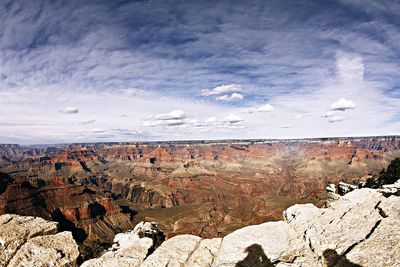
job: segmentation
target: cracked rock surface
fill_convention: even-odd
[[[364,188],[354,190],[330,202],[328,208],[318,208],[311,204],[294,205],[283,213],[284,221],[266,223],[241,228],[222,238],[204,239],[191,235],[179,235],[164,241],[164,236],[155,223],[140,222],[133,231],[116,235],[113,246],[100,257],[83,263],[83,267],[112,266],[161,266],[194,267],[233,266],[237,267],[252,266],[309,266],[313,267],[334,266],[400,266],[400,257],[397,253],[400,249],[400,197],[381,190]],[[75,266],[78,255],[77,246],[69,232],[57,233],[57,224],[38,218],[3,214],[0,218],[0,266]]]
[[[58,231],[56,222],[50,222],[38,217],[25,216],[21,216],[10,214],[0,215],[0,266],[76,266],[76,260],[79,254],[78,247],[70,232],[57,233]]]

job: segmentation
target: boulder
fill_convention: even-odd
[[[9,262],[14,256],[21,247],[30,239],[38,236],[49,235],[57,233],[58,231],[57,229],[58,223],[54,222],[50,222],[45,220],[41,218],[28,216],[22,216],[11,214],[0,215],[0,266],[6,266]]]
[[[38,236],[28,240],[17,252],[8,265],[8,267],[27,266],[43,267],[48,266],[66,266],[64,267],[76,266],[76,261],[79,255],[78,246],[72,236],[72,232],[63,232],[53,235]]]
[[[162,243],[160,247],[143,262],[142,266],[151,267],[149,266],[158,267],[164,267],[162,266],[175,267],[188,266],[186,263],[189,258],[193,252],[198,248],[200,244],[202,239],[200,237],[191,235],[180,235],[172,238]],[[202,260],[207,261],[207,258]]]
[[[292,262],[296,257],[300,256],[304,246],[301,238],[288,223],[282,221],[278,222],[268,222],[263,224],[245,227],[235,231],[224,238],[222,242],[221,247],[215,259],[214,266],[235,266],[239,263],[239,266],[263,266],[267,266],[275,262]]]
[[[338,187],[339,194],[342,195],[346,194],[358,188],[359,187],[351,184],[350,184],[342,182],[339,182]]]
[[[0,266],[76,266],[76,261],[79,255],[78,246],[72,236],[72,232],[66,232],[58,233],[58,223],[47,221],[41,218],[28,216],[22,216],[11,214],[0,215]]]
[[[220,238],[215,238],[211,239],[205,239],[201,240],[197,248],[192,253],[186,263],[187,266],[200,267],[207,267],[211,266],[214,261],[214,259],[218,252],[221,245],[222,239]]]
[[[345,263],[343,262],[349,261],[360,266],[368,267],[383,266],[400,266],[400,259],[399,255],[400,245],[400,230],[399,217],[394,218],[388,218],[378,222],[372,230],[369,236],[355,246],[346,254],[346,258],[342,258],[338,265]]]
[[[165,238],[164,234],[158,228],[157,224],[149,222],[141,222],[135,226],[134,230],[126,233],[122,233],[115,235],[113,246],[100,257],[100,258],[88,260],[82,264],[83,267],[118,266],[139,266],[147,256],[163,242]]]

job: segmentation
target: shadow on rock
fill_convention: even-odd
[[[11,176],[5,173],[0,173],[0,194],[4,193],[6,190],[8,185],[11,184],[14,180]]]
[[[344,256],[338,254],[335,250],[329,249],[328,249],[323,252],[323,255],[327,263],[327,266],[330,267],[335,267],[333,266],[342,267],[362,267],[362,266],[351,262]]]
[[[254,244],[250,246],[245,249],[248,254],[245,259],[244,259],[236,264],[235,267],[267,267],[274,266],[272,263],[265,254],[262,248],[259,244]]]
[[[133,220],[137,213],[136,211],[132,209],[128,206],[126,206],[123,205],[119,207],[121,208],[123,213],[129,214],[130,218],[130,220]]]
[[[83,229],[76,227],[76,225],[72,222],[68,220],[60,210],[61,209],[56,209],[52,214],[52,219],[58,222],[60,226],[60,230],[65,231],[71,231],[74,238],[78,243],[83,243],[83,241],[87,238],[87,234],[86,233]]]

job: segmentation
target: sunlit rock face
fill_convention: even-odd
[[[356,189],[332,202],[329,208],[318,208],[312,204],[298,204],[290,207],[283,214],[285,220],[244,227],[233,232],[222,238],[205,239],[192,235],[179,235],[166,240],[153,252],[149,250],[155,239],[146,237],[138,237],[136,227],[133,232],[117,235],[114,245],[99,258],[85,262],[82,266],[219,266],[345,266],[398,266],[400,262],[398,255],[400,232],[400,197],[396,195],[384,196],[378,189]],[[138,230],[145,225],[154,227],[148,223],[142,223],[137,226]],[[153,227],[154,233],[158,231]]]
[[[115,234],[132,229],[139,221],[146,220],[157,221],[168,237],[183,234],[192,234],[205,238],[222,237],[243,226],[280,220],[285,209],[296,203],[312,203],[320,207],[326,199],[325,187],[329,183],[338,187],[339,181],[357,184],[378,173],[399,153],[400,137],[373,137],[367,138],[316,139],[304,140],[257,140],[247,141],[237,140],[214,142],[210,141],[154,143],[86,144],[51,147],[21,147],[17,145],[0,146],[0,203],[0,214],[9,213],[39,216],[46,219],[58,221],[62,229],[71,231],[79,242],[99,239],[111,242]]]
[[[112,247],[110,248],[98,258],[86,261],[80,266],[85,267],[117,266],[140,266],[146,257],[154,251],[165,239],[165,235],[161,232],[156,223],[144,222],[140,222],[133,230],[125,233],[117,234],[114,239]]]
[[[293,205],[283,212],[283,220],[244,227],[236,230],[222,238],[203,238],[193,235],[178,235],[165,240],[165,236],[156,223],[148,222],[141,222],[135,226],[133,230],[115,235],[112,247],[104,251],[100,257],[83,262],[81,266],[87,267],[108,266],[219,266],[353,266],[400,266],[400,260],[398,256],[400,233],[400,208],[399,183],[390,184],[391,190],[362,188],[354,190],[331,201],[328,208],[319,208],[310,203]],[[36,217],[5,214],[0,217],[0,266],[76,266],[79,256],[78,245],[71,232],[59,232],[59,224]]]
[[[26,217],[10,214],[0,215],[0,266],[73,266],[77,266],[76,262],[79,254],[77,242],[73,239],[71,232],[64,232],[58,233],[58,224],[55,222],[50,222],[38,217]]]

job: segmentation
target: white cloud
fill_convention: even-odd
[[[330,109],[333,110],[337,110],[342,111],[351,110],[356,108],[356,106],[352,100],[349,100],[345,98],[341,98],[335,102],[331,104]]]
[[[204,121],[207,123],[213,123],[217,122],[217,118],[215,117],[209,117]]]
[[[151,92],[143,90],[136,88],[127,88],[122,90],[123,94],[127,95],[128,96],[135,96],[139,97],[150,96],[151,94]]]
[[[338,115],[334,115],[334,116],[329,117],[329,123],[339,122],[347,119],[346,117]]]
[[[341,80],[348,83],[351,82],[360,82],[363,80],[364,72],[364,66],[363,61],[361,57],[357,55],[353,55],[345,54],[342,52],[338,52],[337,55],[337,63],[338,75]]]
[[[274,109],[270,104],[266,104],[264,105],[263,105],[257,108],[256,111],[259,112],[270,112],[274,110]]]
[[[78,123],[81,125],[87,125],[95,123],[97,121],[94,119],[92,120],[82,121]]]
[[[164,126],[179,126],[184,125],[186,124],[185,120],[181,119],[160,120],[155,120],[157,119],[153,120],[150,120],[143,123],[143,126],[147,127]]]
[[[201,94],[202,96],[206,96],[219,95],[224,93],[236,91],[237,92],[241,91],[241,86],[237,84],[230,84],[228,85],[224,85],[218,86],[212,89],[205,89],[201,90]]]
[[[334,111],[328,111],[322,116],[327,118],[332,117],[337,114],[336,113],[335,111]]]
[[[234,124],[238,123],[244,121],[242,120],[244,119],[239,116],[232,114],[228,116],[223,119],[223,122]]]
[[[79,113],[79,109],[75,107],[67,107],[61,111],[60,112],[68,114],[75,114]]]
[[[271,105],[267,103],[268,104],[265,104],[261,106],[249,108],[242,111],[244,113],[249,113],[266,112],[270,112],[274,110],[274,109]]]
[[[216,98],[217,100],[226,101],[234,101],[243,100],[243,98],[244,98],[242,94],[237,93],[233,93],[230,95],[223,95]]]
[[[187,118],[187,116],[184,111],[180,110],[173,110],[172,112],[166,113],[157,114],[157,115],[148,116],[143,124],[143,126],[147,127],[164,126],[169,126],[171,127],[189,125],[195,125],[199,123],[197,119],[189,118]]]
[[[304,117],[304,115],[300,114],[298,114],[294,116],[295,121],[296,120],[300,119]]]
[[[30,4],[21,6],[17,1],[10,1],[8,7],[0,10],[2,39],[0,37],[0,142],[69,142],[78,140],[95,141],[98,136],[86,134],[90,127],[80,127],[79,123],[96,117],[96,127],[108,132],[100,137],[123,140],[123,132],[111,129],[141,129],[147,114],[162,114],[166,111],[181,109],[187,113],[186,118],[162,119],[148,118],[144,122],[161,127],[150,131],[166,140],[175,138],[286,137],[287,132],[278,126],[293,122],[293,137],[382,134],[400,133],[398,114],[400,107],[399,83],[398,70],[400,66],[399,58],[400,30],[389,20],[398,14],[398,9],[389,8],[383,12],[372,7],[389,5],[363,3],[358,12],[369,8],[368,21],[348,17],[341,11],[343,2],[332,6],[332,13],[317,10],[315,15],[327,21],[325,25],[292,21],[293,12],[306,10],[302,4],[294,9],[281,9],[280,2],[267,8],[238,8],[231,11],[224,3],[214,7],[223,23],[216,25],[214,20],[209,20],[209,10],[182,1],[176,9],[166,9],[158,1],[149,6],[125,2],[123,6],[86,4],[54,5],[49,0],[42,5]],[[237,113],[261,99],[268,99],[268,103],[280,110],[267,115],[258,112],[258,106],[251,109],[239,131],[229,131],[229,124],[221,118]],[[347,121],[330,125],[327,120],[336,115],[343,115],[344,106],[336,110],[336,114],[325,117],[321,116],[334,101],[344,97],[353,101],[358,107],[346,113]],[[199,88],[207,88],[200,93],[213,99],[219,96],[245,92],[244,105],[225,105],[215,101],[199,101]],[[161,42],[171,33],[177,33],[177,41],[187,32],[193,33],[191,42]],[[69,116],[57,112],[67,105],[79,106],[79,112]],[[176,10],[191,18],[183,24],[175,21]],[[144,21],[140,31],[132,33],[131,27],[140,16]],[[344,26],[330,23],[339,19],[351,22]],[[308,114],[299,122],[293,120],[294,114]],[[154,135],[137,135],[142,139],[151,139]],[[146,38],[146,33],[154,33],[148,43]],[[165,127],[161,124],[180,125],[179,127]],[[215,121],[208,122],[206,118],[216,116]],[[99,17],[103,18],[103,24],[96,23]],[[241,20],[231,20],[236,16],[240,16]],[[370,28],[378,30],[371,35]],[[265,24],[272,27],[257,27]],[[119,117],[126,113],[130,117]]]
[[[181,110],[174,110],[168,113],[164,113],[156,115],[153,117],[157,120],[180,120],[186,117],[185,112]]]

